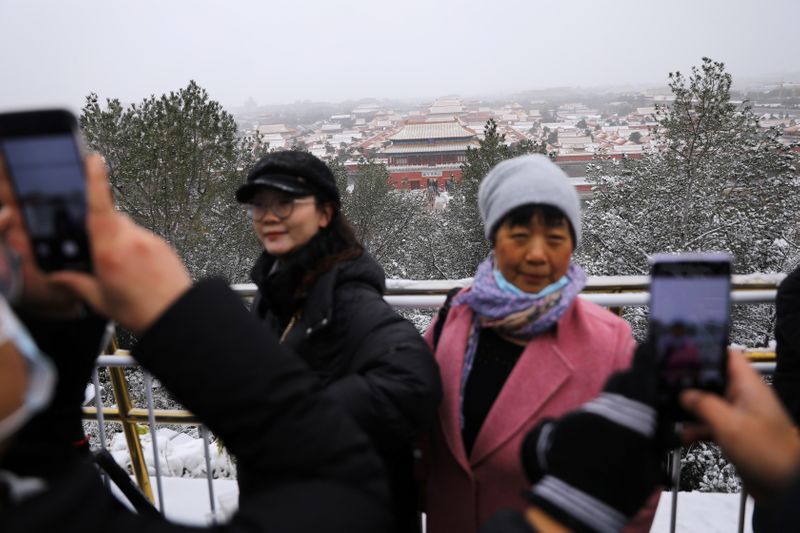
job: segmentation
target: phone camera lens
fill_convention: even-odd
[[[74,257],[78,254],[79,250],[78,244],[71,240],[65,240],[62,244],[62,253],[67,257]]]

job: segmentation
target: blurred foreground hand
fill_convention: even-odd
[[[729,460],[733,462],[749,491],[757,499],[768,497],[786,487],[794,477],[800,464],[800,438],[790,418],[772,389],[766,385],[741,353],[731,352],[729,357],[728,378],[729,382],[725,397],[697,390],[687,390],[682,393],[681,402],[685,409],[707,425],[703,427],[687,427],[683,434],[684,441],[690,441],[710,437],[718,443]]]
[[[140,227],[115,209],[104,163],[99,155],[89,155],[87,159],[87,226],[92,253],[94,275],[75,272],[59,272],[51,275],[52,281],[73,291],[97,311],[136,333],[142,333],[174,302],[191,286],[191,278],[174,250],[162,239]]]

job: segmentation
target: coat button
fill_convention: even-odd
[[[312,332],[313,331],[311,327],[309,327],[306,331],[306,335],[310,335]]]
[[[321,322],[321,325],[324,326],[328,323],[328,319],[327,318],[323,318]]]

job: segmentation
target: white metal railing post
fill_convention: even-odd
[[[672,458],[672,499],[672,504],[670,518],[670,533],[675,533],[676,529],[677,510],[678,502],[678,495],[680,482],[681,462],[681,448],[678,448],[673,451]]]
[[[95,398],[95,405],[97,410],[98,434],[100,445],[103,450],[107,449],[105,428],[104,424],[105,424],[101,391],[97,366],[95,366],[92,373],[92,383],[94,388]],[[103,471],[102,476],[103,481],[107,488],[109,489],[110,481],[107,475]]]
[[[213,484],[213,478],[211,469],[211,465],[209,443],[209,436],[207,428],[204,425],[200,427],[204,450],[206,466],[206,471],[207,477],[210,508],[212,523],[217,524],[216,505]]]
[[[158,494],[159,510],[163,513],[165,512],[164,501],[164,496],[157,440],[156,422],[155,417],[154,404],[152,388],[152,375],[148,372],[144,372],[144,381],[148,413],[148,423],[150,431],[152,449]]]
[[[745,526],[746,510],[747,499],[748,495],[746,491],[744,486],[742,484],[741,489],[739,512],[738,523],[738,533],[744,533]]]

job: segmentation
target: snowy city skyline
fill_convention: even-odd
[[[0,44],[9,52],[0,59],[4,82],[0,88],[2,108],[59,105],[78,110],[89,92],[130,102],[178,89],[193,79],[226,107],[239,107],[251,98],[261,105],[290,103],[304,100],[333,102],[366,98],[429,99],[448,94],[471,96],[503,94],[550,87],[611,87],[665,85],[668,71],[687,70],[705,55],[724,62],[735,78],[800,76],[800,60],[793,42],[800,16],[800,3],[791,0],[676,2],[643,5],[629,0],[606,4],[578,1],[561,3],[504,1],[498,2],[377,3],[354,0],[334,3],[312,2],[269,4],[252,1],[223,2],[213,1],[70,2],[6,0],[0,19]]]

